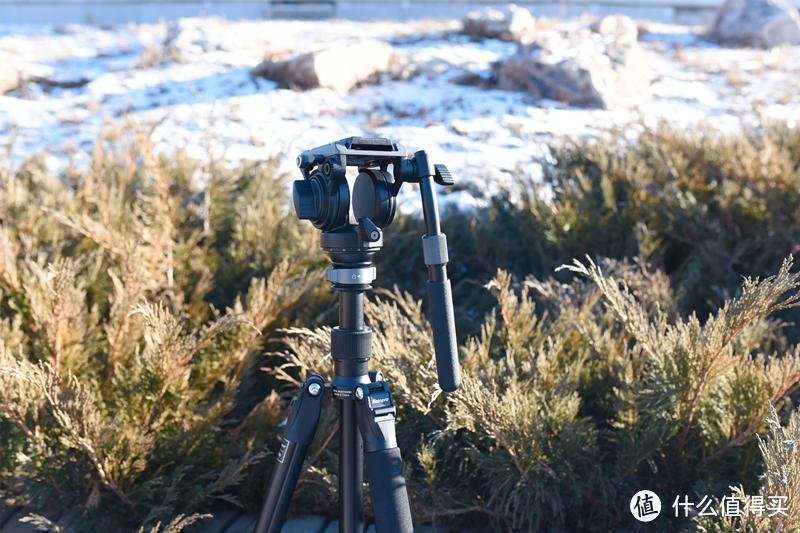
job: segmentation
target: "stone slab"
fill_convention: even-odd
[[[240,516],[225,530],[225,533],[252,533],[257,521],[257,516],[254,514],[245,514]]]
[[[20,507],[16,506],[4,505],[0,505],[0,527],[4,526],[8,522],[11,517],[19,511]]]
[[[327,531],[328,520],[324,517],[320,516],[303,515],[288,518],[281,531],[283,533],[322,533],[323,531]],[[338,532],[338,522],[336,531]]]
[[[186,533],[225,533],[228,528],[236,521],[240,513],[231,509],[217,511],[208,511],[214,516],[210,519],[203,520],[194,524],[186,529]]]
[[[27,523],[19,522],[20,519],[28,515],[30,513],[24,510],[20,510],[11,517],[8,520],[0,531],[2,533],[33,533],[37,531],[36,527]]]

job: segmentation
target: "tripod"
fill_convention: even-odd
[[[452,178],[444,165],[430,165],[424,150],[408,157],[389,139],[369,139],[353,137],[303,152],[297,160],[305,179],[294,182],[294,207],[299,218],[310,220],[321,232],[321,246],[333,262],[326,275],[338,297],[339,325],[331,331],[331,350],[335,373],[334,381],[327,385],[319,375],[309,375],[291,403],[285,431],[265,501],[255,528],[255,533],[276,533],[281,530],[307,451],[316,431],[324,398],[329,397],[339,402],[340,416],[339,498],[340,513],[339,533],[364,533],[362,493],[365,463],[377,533],[412,533],[413,526],[400,452],[395,435],[396,408],[390,391],[380,372],[369,372],[372,332],[364,323],[364,295],[375,279],[374,254],[383,247],[382,228],[391,223],[395,212],[395,198],[403,182],[419,183],[426,229],[423,239],[423,254],[428,271],[429,313],[432,326],[440,387],[446,391],[456,390],[460,381],[450,285],[446,270],[448,260],[445,234],[441,233],[434,184],[452,185]],[[344,174],[347,166],[356,166],[360,170],[351,192]]]

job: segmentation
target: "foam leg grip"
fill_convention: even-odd
[[[399,448],[394,448],[365,453],[366,472],[368,478],[377,533],[413,533],[413,526],[403,469],[403,465]]]
[[[446,279],[442,281],[428,281],[429,307],[429,317],[432,328],[439,384],[442,390],[446,392],[452,392],[460,386],[460,373],[450,281]]]

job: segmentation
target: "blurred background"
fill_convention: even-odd
[[[232,162],[280,157],[290,163],[299,150],[357,133],[390,136],[411,149],[423,147],[448,163],[460,178],[458,204],[480,203],[521,173],[537,175],[544,144],[556,136],[590,137],[619,126],[631,131],[663,121],[686,128],[706,124],[725,132],[774,118],[796,121],[800,62],[797,10],[789,3],[734,2],[721,11],[717,0],[682,1],[529,3],[511,7],[502,3],[400,2],[60,2],[4,2],[0,3],[0,136],[13,142],[15,161],[46,149],[50,166],[64,165],[72,155],[84,161],[104,123],[124,117],[149,126],[156,148],[181,149],[197,157],[211,156]]]

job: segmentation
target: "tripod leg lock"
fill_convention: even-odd
[[[289,415],[287,419],[284,439],[289,441],[307,446],[311,444],[317,427],[322,407],[322,401],[325,389],[325,382],[319,375],[311,375],[304,383],[302,387],[291,403]]]
[[[357,421],[364,440],[365,453],[389,449],[397,447],[395,428],[396,408],[387,384],[383,381],[377,381],[372,383],[359,385],[354,390],[354,396],[356,400]]]
[[[413,533],[413,525],[407,491],[401,454],[397,444],[395,430],[396,408],[387,384],[383,381],[376,381],[372,383],[360,385],[354,389],[357,421],[364,440],[366,470],[372,496],[373,511],[377,533]]]

